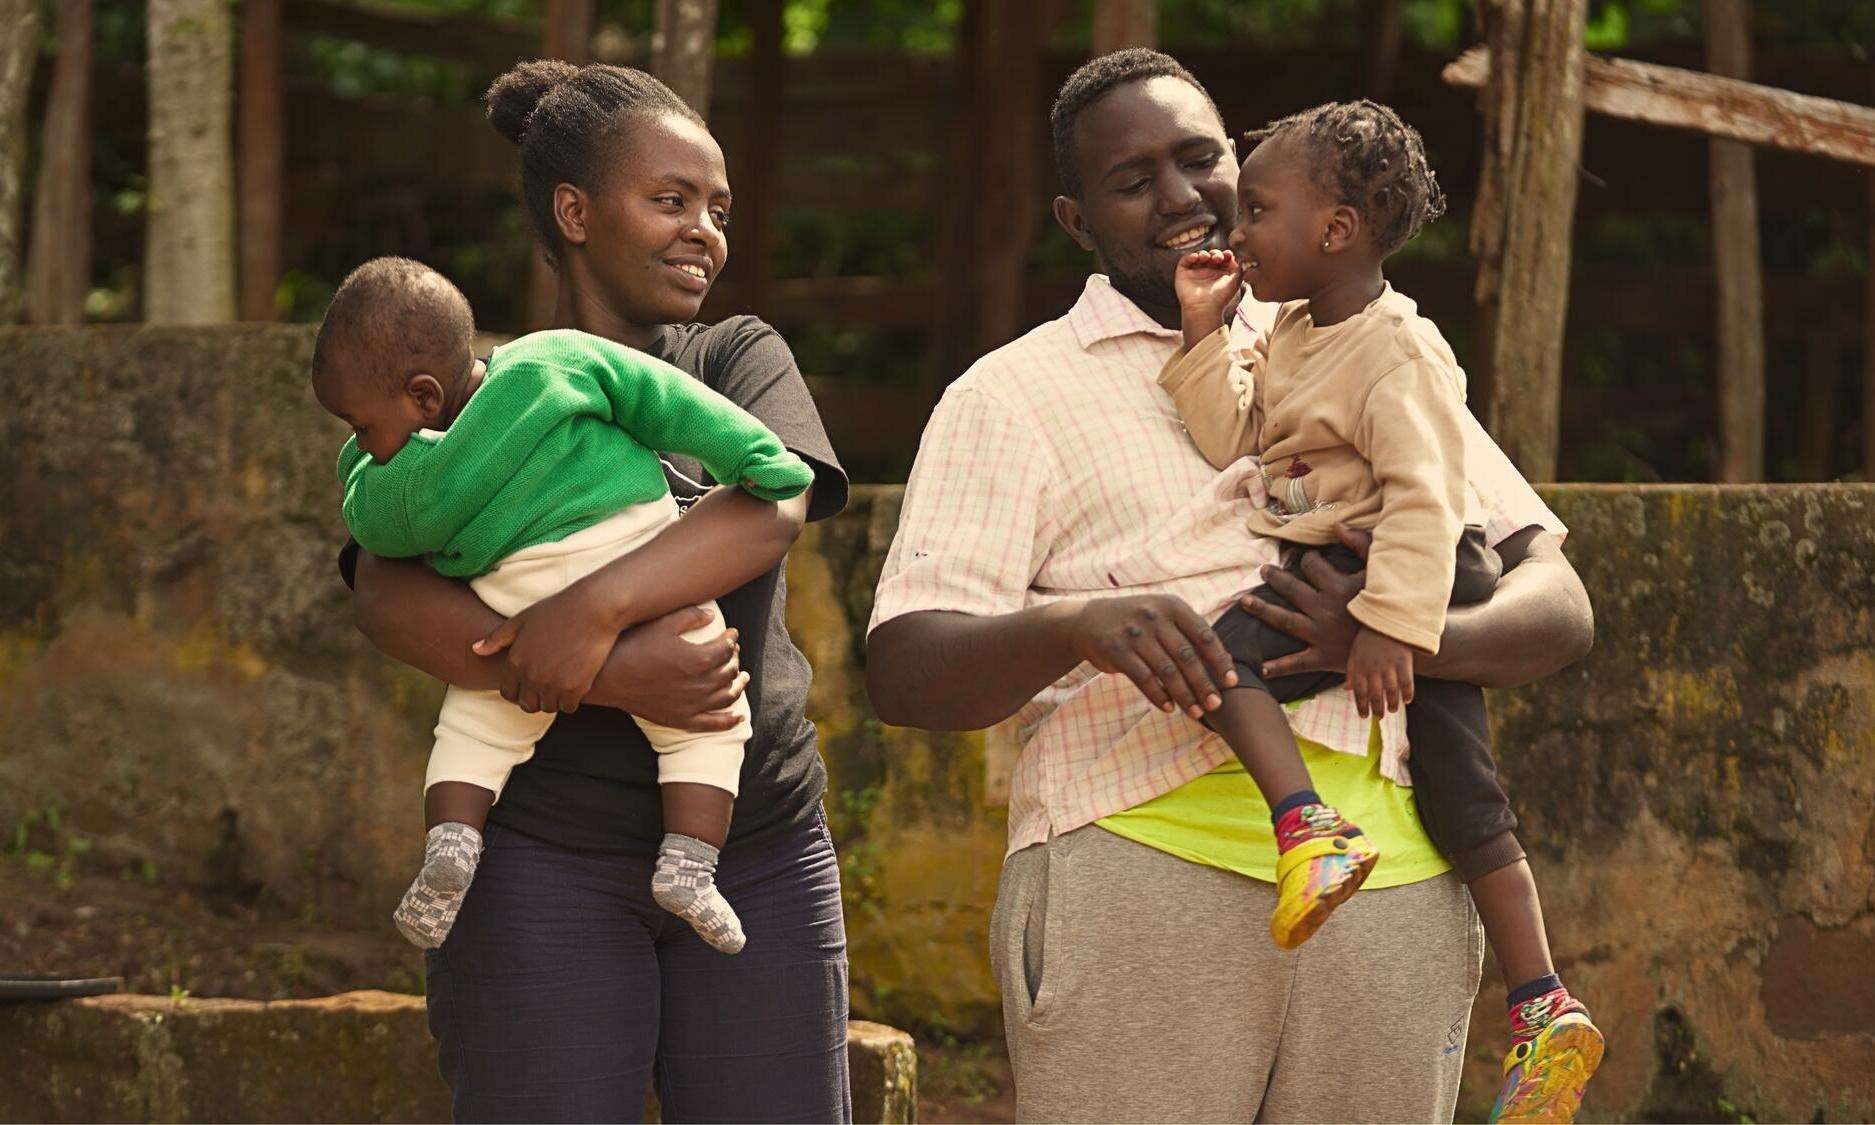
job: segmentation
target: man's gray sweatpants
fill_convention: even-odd
[[[1468,1021],[1482,966],[1483,934],[1465,887],[1450,873],[1417,884],[1357,893],[1303,948],[1289,953],[1276,949],[1267,931],[1276,896],[1273,885],[1188,861],[1089,826],[1017,852],[1005,860],[991,931],[992,959],[1002,992],[1008,1045],[1015,1074],[1018,1118],[1023,1121],[1451,1121],[1457,1096]]]

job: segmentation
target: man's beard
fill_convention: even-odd
[[[1118,260],[1096,238],[1095,250],[1114,288],[1144,310],[1161,312],[1178,309],[1178,301],[1171,273],[1162,271],[1147,263],[1130,264]]]

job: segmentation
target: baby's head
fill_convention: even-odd
[[[1329,103],[1276,121],[1245,136],[1250,150],[1239,176],[1239,220],[1230,242],[1257,300],[1284,301],[1309,297],[1348,272],[1373,269],[1445,210],[1445,199],[1428,164],[1419,134],[1387,106],[1365,100],[1348,103]]]
[[[445,425],[462,403],[474,365],[472,312],[464,295],[442,275],[417,261],[384,256],[367,262],[350,273],[334,295],[317,335],[310,371],[315,397],[324,408],[353,427],[359,447],[379,463],[390,461],[417,430]]]

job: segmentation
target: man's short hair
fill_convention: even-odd
[[[338,371],[340,363],[355,372],[362,358],[390,389],[400,388],[410,375],[423,370],[450,386],[450,380],[465,376],[473,363],[473,317],[467,298],[444,276],[424,264],[402,257],[380,257],[363,263],[348,275],[334,294],[316,336],[311,367],[313,378]]]
[[[1177,60],[1161,52],[1145,48],[1127,48],[1094,58],[1075,70],[1064,83],[1050,111],[1054,159],[1064,194],[1078,198],[1083,190],[1078,164],[1075,126],[1083,110],[1122,85],[1159,77],[1173,77],[1185,82],[1202,94],[1213,112],[1217,112],[1214,101],[1199,81]]]

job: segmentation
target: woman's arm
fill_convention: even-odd
[[[471,690],[498,690],[525,709],[539,711],[538,698],[529,696],[506,657],[476,655],[471,646],[503,621],[463,583],[442,577],[416,560],[388,560],[360,552],[353,603],[356,626],[382,653],[456,686]],[[735,630],[702,645],[687,642],[681,635],[708,622],[702,610],[686,608],[648,622],[617,637],[586,698],[589,703],[614,707],[662,725],[695,731],[731,730],[738,718],[727,710],[747,682],[740,671]]]
[[[1593,613],[1586,591],[1555,535],[1530,526],[1497,545],[1506,571],[1489,601],[1449,610],[1438,657],[1415,656],[1415,672],[1420,675],[1471,682],[1487,688],[1515,687],[1551,675],[1586,655],[1593,642]],[[1297,607],[1293,611],[1247,596],[1241,601],[1245,609],[1263,622],[1306,642],[1302,652],[1267,663],[1264,674],[1271,677],[1306,671],[1344,671],[1350,646],[1360,627],[1345,608],[1364,583],[1364,572],[1346,576],[1315,554],[1305,558],[1301,576],[1274,567],[1265,570],[1265,581]],[[1337,528],[1347,546],[1364,555],[1370,540],[1366,533]]]
[[[735,488],[714,488],[683,518],[640,547],[495,626],[473,648],[485,657],[507,650],[507,662],[519,679],[519,701],[525,710],[575,711],[592,687],[597,672],[620,631],[647,620],[727,594],[780,565],[804,525],[812,489],[780,504],[761,500]]]

